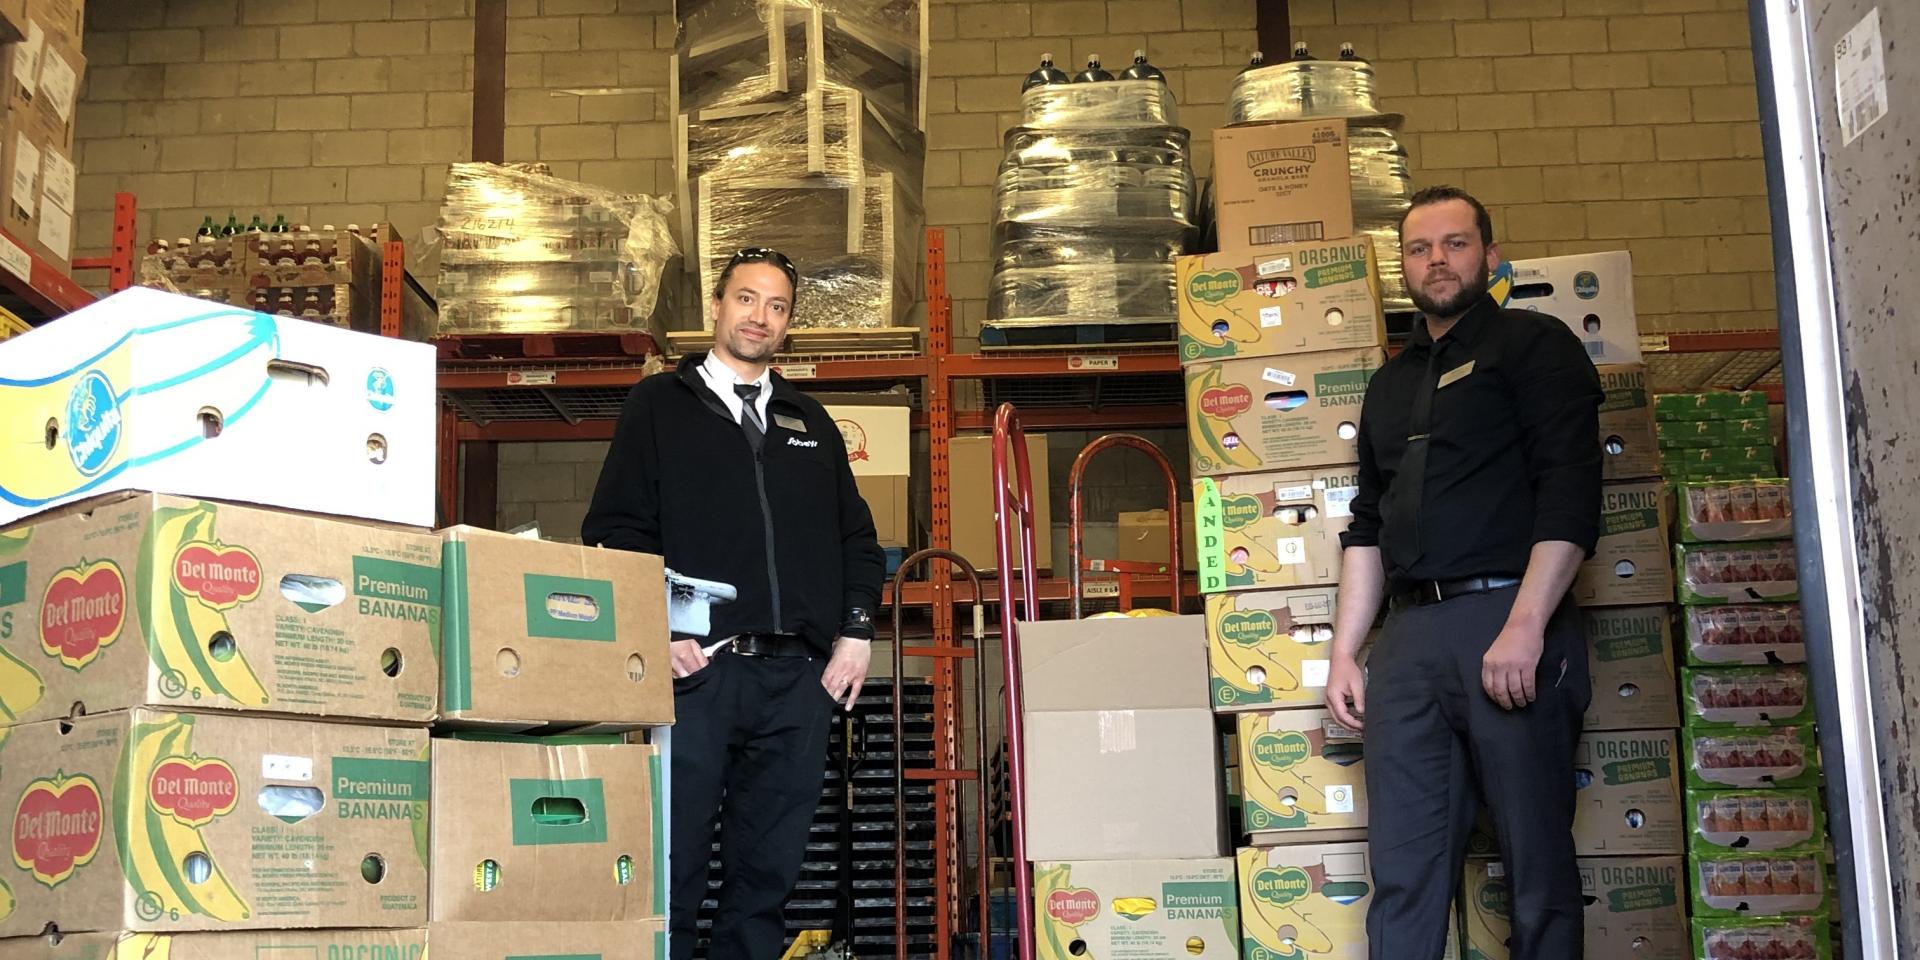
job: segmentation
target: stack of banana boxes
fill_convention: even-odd
[[[0,469],[0,815],[11,817],[11,857],[0,870],[0,959],[143,957],[231,960],[264,956],[420,957],[427,951],[460,958],[555,955],[631,960],[660,956],[662,901],[655,749],[617,733],[672,721],[660,559],[521,540],[461,527],[434,533],[434,361],[432,348],[135,288],[0,345],[0,423],[34,425],[35,443],[13,443]],[[588,729],[593,734],[560,741],[498,732]]]

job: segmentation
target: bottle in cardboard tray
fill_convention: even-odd
[[[196,233],[196,237],[210,237],[215,236],[217,230],[214,219],[212,215],[206,215]]]
[[[230,213],[225,225],[221,227],[218,235],[221,237],[230,237],[241,232],[241,227],[237,219],[237,214]]]
[[[276,214],[275,218],[272,224],[267,228],[267,232],[279,234],[288,232],[289,227],[284,214]]]

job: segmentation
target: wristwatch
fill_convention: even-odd
[[[876,636],[871,614],[861,607],[848,608],[839,631],[840,636],[853,639],[871,640]]]

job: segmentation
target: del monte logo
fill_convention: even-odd
[[[1479,907],[1484,912],[1498,916],[1508,916],[1510,912],[1510,899],[1508,887],[1504,881],[1490,880],[1481,889],[1478,894]]]
[[[1259,520],[1264,513],[1259,501],[1256,497],[1245,495],[1231,495],[1221,498],[1220,508],[1222,525],[1228,530],[1238,530],[1243,529]]]
[[[126,584],[120,568],[110,560],[83,563],[58,570],[49,581],[42,599],[39,631],[42,651],[72,669],[81,670],[117,639],[125,623],[126,605]]]
[[[1220,304],[1240,291],[1240,280],[1237,272],[1229,270],[1196,273],[1189,279],[1187,292],[1190,298],[1208,304]]]
[[[1048,897],[1046,904],[1047,916],[1070,926],[1079,926],[1098,916],[1100,911],[1100,899],[1093,890],[1082,888],[1053,891]]]
[[[1254,398],[1251,390],[1243,384],[1234,384],[1229,386],[1208,388],[1201,393],[1199,402],[1202,412],[1211,417],[1224,420],[1233,418],[1253,407]]]
[[[1251,746],[1252,757],[1261,765],[1278,769],[1287,769],[1306,759],[1312,752],[1312,745],[1305,735],[1297,731],[1287,731],[1280,733],[1266,732],[1254,736]]]
[[[76,383],[69,395],[66,410],[66,441],[73,466],[83,475],[91,477],[100,473],[112,459],[121,436],[122,418],[119,402],[111,383],[100,370],[88,370]]]
[[[226,762],[212,758],[204,759],[170,756],[156,764],[150,777],[148,787],[149,802],[154,810],[192,828],[204,826],[216,818],[234,810],[239,792],[236,773]]]
[[[37,778],[27,785],[17,802],[13,828],[13,857],[15,864],[49,887],[56,886],[91,861],[99,849],[103,830],[102,795],[96,783],[88,776],[55,774],[52,778]]]
[[[176,553],[172,566],[173,579],[177,589],[217,610],[228,610],[259,595],[263,578],[260,561],[246,548],[192,540],[182,545]]]
[[[1250,611],[1236,611],[1225,615],[1220,622],[1220,635],[1228,641],[1241,646],[1255,646],[1277,634],[1277,622],[1267,611]]]
[[[1252,882],[1253,893],[1258,899],[1275,905],[1284,907],[1305,899],[1312,891],[1311,877],[1302,869],[1295,867],[1263,868],[1255,873]]]

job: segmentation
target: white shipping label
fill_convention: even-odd
[[[1888,112],[1887,81],[1882,44],[1879,10],[1877,5],[1834,46],[1836,85],[1840,127],[1844,142],[1849,145]]]
[[[1310,594],[1292,598],[1289,603],[1289,609],[1295,621],[1321,622],[1330,619],[1332,614],[1332,597],[1325,594]]]
[[[69,212],[75,209],[75,188],[76,174],[73,162],[57,150],[50,148],[43,154],[43,194],[46,200]]]
[[[34,208],[35,183],[41,166],[39,152],[28,137],[23,133],[17,135],[15,165],[11,174],[11,195],[18,208],[31,214]]]
[[[1275,547],[1276,558],[1280,564],[1297,564],[1307,562],[1304,537],[1287,537],[1276,540]]]
[[[0,234],[0,265],[23,281],[31,281],[32,260],[27,251],[9,238]]]
[[[1259,314],[1259,323],[1262,328],[1270,328],[1282,326],[1282,312],[1279,306],[1260,307]]]
[[[71,258],[73,217],[71,213],[44,199],[40,206],[39,240],[57,259],[66,260]]]
[[[1325,808],[1327,813],[1334,814],[1354,814],[1354,790],[1351,785],[1341,784],[1332,784],[1325,787]]]
[[[1351,502],[1357,497],[1357,486],[1327,488],[1325,497],[1328,518],[1344,518],[1352,516]]]
[[[1263,277],[1268,277],[1289,271],[1291,267],[1290,257],[1279,257],[1259,262],[1256,266],[1256,272]]]
[[[1266,368],[1263,373],[1263,379],[1282,386],[1291,387],[1296,381],[1295,375],[1289,372],[1272,368]]]
[[[1136,717],[1133,710],[1099,711],[1097,719],[1098,724],[1099,752],[1103,754],[1124,753],[1136,750],[1138,743]]]
[[[1304,485],[1297,486],[1275,486],[1274,491],[1275,501],[1281,503],[1294,502],[1310,502],[1313,498],[1313,487]]]
[[[44,30],[37,21],[29,20],[26,40],[18,45],[14,50],[13,63],[14,78],[19,86],[30,93],[34,91],[40,56],[45,40]]]
[[[1330,671],[1330,659],[1310,659],[1301,661],[1301,681],[1303,686],[1324,688],[1327,684]]]
[[[63,123],[71,119],[78,82],[78,74],[73,65],[56,52],[50,50],[43,56],[40,70],[39,95],[44,97]]]
[[[295,756],[266,754],[261,757],[261,777],[265,780],[312,782],[314,764],[311,758]]]

